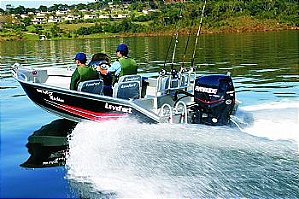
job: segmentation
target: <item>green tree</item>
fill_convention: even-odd
[[[13,14],[20,14],[18,15],[22,14],[25,14],[26,12],[25,7],[23,6],[19,6],[15,8],[10,10],[10,13]]]
[[[50,28],[51,36],[54,37],[58,37],[61,32],[62,34],[62,31],[57,24],[55,24]]]
[[[47,12],[48,10],[47,6],[45,6],[41,5],[38,9],[39,10],[42,12]]]
[[[23,26],[28,26],[32,24],[31,18],[27,17],[24,18],[20,21],[25,25]]]

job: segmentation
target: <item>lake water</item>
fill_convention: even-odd
[[[58,67],[74,66],[72,59],[77,52],[82,51],[87,53],[89,58],[96,52],[106,52],[114,58],[116,46],[122,41],[130,46],[130,55],[138,61],[140,73],[159,72],[167,57],[166,68],[170,68],[172,52],[167,53],[171,37],[114,38],[108,39],[50,41],[0,42],[0,70],[1,150],[0,197],[23,198],[27,197],[70,198],[160,197],[237,198],[299,198],[299,159],[298,152],[299,132],[299,98],[298,31],[274,32],[206,35],[200,36],[195,62],[198,73],[231,73],[237,93],[237,98],[241,101],[240,110],[253,116],[254,122],[250,127],[241,130],[228,127],[213,127],[200,125],[140,124],[133,120],[124,120],[95,123],[90,122],[76,124],[63,120],[39,108],[30,101],[18,83],[10,76],[10,66],[16,62],[30,65],[59,63]],[[185,44],[188,37],[179,37],[174,63],[175,67],[179,67],[185,50]],[[195,37],[191,37],[184,61],[190,61]]]

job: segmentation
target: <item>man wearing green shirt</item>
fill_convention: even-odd
[[[137,74],[137,66],[136,61],[132,58],[128,57],[129,49],[128,51],[128,46],[125,44],[119,44],[116,50],[116,55],[118,59],[114,62],[112,64],[110,68],[107,71],[101,72],[105,74],[111,73],[114,74],[114,75],[116,79],[116,83],[120,76]]]
[[[78,86],[78,85],[80,82],[89,80],[98,79],[99,77],[99,76],[96,70],[91,67],[86,66],[86,60],[87,62],[86,54],[81,52],[80,52],[78,53],[77,53],[74,59],[77,65],[77,67],[73,74],[72,75],[71,79],[70,88],[72,90],[77,90]]]

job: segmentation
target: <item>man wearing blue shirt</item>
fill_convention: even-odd
[[[110,73],[114,73],[114,74],[116,78],[116,83],[120,76],[137,74],[137,65],[135,60],[127,56],[129,51],[128,48],[126,44],[120,44],[117,48],[116,52],[116,56],[119,58],[114,62],[113,62],[111,66],[108,70],[107,72]]]

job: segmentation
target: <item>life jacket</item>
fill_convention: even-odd
[[[135,60],[131,58],[127,57],[121,57],[118,61],[120,62],[121,66],[121,71],[119,75],[120,76],[128,75],[137,74],[137,65]]]

